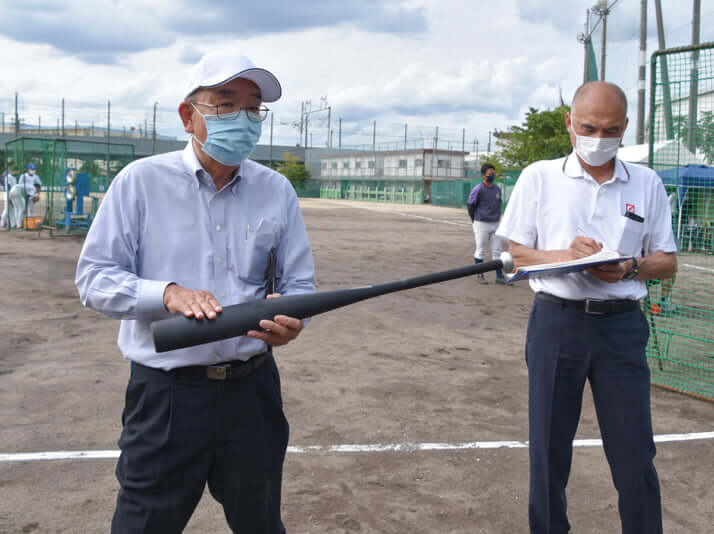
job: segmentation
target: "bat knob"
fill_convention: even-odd
[[[514,261],[510,253],[506,252],[502,252],[499,257],[503,265],[502,269],[505,273],[509,273],[513,271],[514,265]]]

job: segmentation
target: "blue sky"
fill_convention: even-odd
[[[583,29],[586,11],[595,0],[503,0],[496,2],[465,0],[337,0],[288,2],[276,0],[249,2],[230,0],[98,0],[92,1],[0,0],[0,47],[3,51],[3,75],[0,79],[0,109],[8,125],[13,111],[15,91],[19,94],[21,116],[26,123],[55,125],[60,113],[60,100],[66,98],[66,127],[75,122],[106,124],[106,100],[112,101],[112,126],[141,128],[151,117],[152,104],[157,101],[159,133],[183,137],[175,109],[182,95],[186,72],[205,50],[235,46],[280,77],[285,97],[270,107],[275,112],[275,143],[296,144],[301,102],[310,100],[312,110],[328,103],[332,108],[333,144],[337,144],[337,120],[342,117],[343,144],[371,143],[372,121],[377,121],[377,141],[403,140],[404,123],[408,123],[408,137],[431,137],[437,125],[442,139],[451,139],[459,149],[464,128],[469,147],[477,139],[482,151],[490,131],[520,123],[529,107],[542,109],[557,106],[560,91],[567,103],[582,79],[583,49],[575,37]],[[630,98],[631,123],[626,140],[634,138],[639,52],[639,0],[618,0],[608,18],[607,79],[621,85]],[[692,5],[689,0],[662,0],[667,46],[683,46],[691,40]],[[714,41],[714,0],[702,0],[701,41]],[[323,146],[327,143],[327,112],[311,114],[312,145]],[[657,47],[653,1],[648,1],[648,57]],[[599,60],[600,29],[593,36]],[[269,130],[266,126],[262,142],[268,142]]]

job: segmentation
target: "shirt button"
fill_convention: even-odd
[[[220,231],[221,230],[221,226],[219,225],[217,225],[216,228],[217,231]]]

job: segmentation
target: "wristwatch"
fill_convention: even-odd
[[[630,280],[635,278],[639,273],[639,268],[637,260],[633,257],[632,259],[633,263],[631,270],[625,274],[622,278],[624,280]]]

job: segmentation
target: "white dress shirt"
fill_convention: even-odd
[[[600,185],[584,170],[576,156],[572,153],[566,158],[537,162],[524,169],[516,184],[497,232],[500,236],[525,246],[539,250],[568,249],[576,234],[590,237],[603,244],[603,248],[639,257],[659,251],[667,253],[676,252],[669,202],[662,181],[655,172],[641,165],[625,163],[617,158],[613,178]],[[637,280],[624,280],[614,283],[602,281],[585,272],[553,276],[531,277],[529,283],[533,291],[550,293],[561,298],[579,300],[588,298],[603,299],[642,299],[647,293],[645,282]],[[630,232],[635,232],[627,241],[632,244],[622,250],[624,224]],[[626,210],[644,219],[641,223],[624,217]]]
[[[155,353],[150,328],[150,322],[169,316],[163,304],[164,290],[171,281],[189,289],[199,289],[211,292],[223,306],[264,298],[269,252],[274,248],[276,255],[276,291],[284,295],[312,292],[315,288],[312,253],[294,189],[287,179],[278,173],[250,160],[244,161],[233,179],[219,191],[198,160],[190,140],[184,150],[138,160],[125,167],[113,181],[102,202],[85,241],[77,266],[76,281],[82,304],[121,320],[118,344],[124,357],[148,366],[166,370],[187,365],[207,365],[249,357],[266,349],[264,342],[244,336],[162,353]]]

